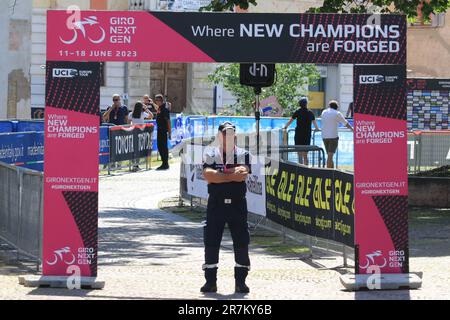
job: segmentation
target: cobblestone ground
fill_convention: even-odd
[[[424,271],[423,289],[410,291],[363,292],[357,293],[345,292],[339,281],[340,273],[326,268],[338,266],[343,260],[333,258],[319,259],[301,259],[295,256],[283,256],[271,254],[263,248],[251,247],[252,270],[248,280],[252,292],[247,296],[233,294],[233,257],[230,239],[226,237],[222,251],[218,282],[219,294],[203,295],[198,291],[204,281],[201,269],[203,258],[202,227],[179,216],[159,210],[157,205],[161,200],[176,196],[178,191],[179,166],[174,165],[169,172],[148,171],[100,178],[100,199],[99,242],[100,246],[99,277],[107,282],[104,290],[88,291],[73,291],[44,288],[26,288],[18,285],[17,275],[29,273],[33,271],[0,263],[0,299],[450,299],[450,246],[447,238],[440,243],[441,250],[435,252],[425,245],[411,249],[411,271]]]

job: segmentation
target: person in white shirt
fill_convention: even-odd
[[[145,112],[144,110],[144,106],[142,102],[138,101],[135,105],[133,112],[130,113],[128,119],[129,117],[129,123],[133,125],[138,125],[145,124],[145,120],[150,120],[154,117],[153,116],[150,112]]]
[[[338,131],[339,124],[341,123],[349,129],[353,131],[353,128],[344,117],[341,112],[338,111],[339,105],[337,101],[333,100],[329,102],[329,107],[322,112],[321,119],[322,138],[324,143],[327,154],[327,168],[334,168],[334,163],[333,158],[338,146],[338,142],[339,138]]]
[[[135,105],[133,112],[130,113],[128,118],[129,120],[129,124],[133,125],[141,125],[145,124],[145,120],[151,119],[153,118],[151,113],[149,112],[145,112],[144,110],[144,106],[142,102],[138,101]],[[140,163],[140,159],[134,159],[133,162],[133,169],[132,171],[136,172],[140,170],[139,163]]]

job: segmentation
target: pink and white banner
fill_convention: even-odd
[[[47,276],[66,276],[78,271],[73,267],[78,267],[81,276],[93,277],[97,275],[97,236],[98,214],[98,169],[99,121],[100,67],[98,63],[57,62],[47,62],[45,125],[44,203],[43,274]]]
[[[310,14],[248,13],[244,14],[224,13],[117,11],[48,11],[47,59],[57,61],[121,61],[154,62],[236,62],[336,63],[406,64],[406,21],[404,16],[384,14],[380,18],[380,27],[373,28],[372,15],[356,14]]]
[[[355,66],[355,114],[354,118],[355,132],[354,136],[355,148],[355,222],[355,241],[357,254],[359,259],[356,263],[357,273],[405,273],[409,272],[408,259],[408,191],[407,158],[406,83],[406,66],[398,66]]]

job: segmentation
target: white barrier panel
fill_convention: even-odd
[[[258,161],[258,163],[253,164],[254,161],[252,161],[252,172],[247,179],[247,201],[248,211],[257,215],[266,216],[266,200],[265,177],[264,162]]]
[[[203,199],[208,199],[208,185],[203,176],[203,166],[201,161],[199,161],[199,155],[204,155],[205,147],[197,145],[187,145],[182,158],[187,180],[187,191],[190,196],[197,197]],[[266,196],[265,185],[264,162],[259,163],[252,164],[252,172],[247,179],[247,203],[248,211],[254,214],[265,216],[266,214]]]

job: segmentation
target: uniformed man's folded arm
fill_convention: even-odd
[[[226,174],[214,169],[210,168],[205,168],[203,172],[203,175],[205,179],[208,183],[220,183],[235,182],[236,180],[236,175],[234,174]]]

